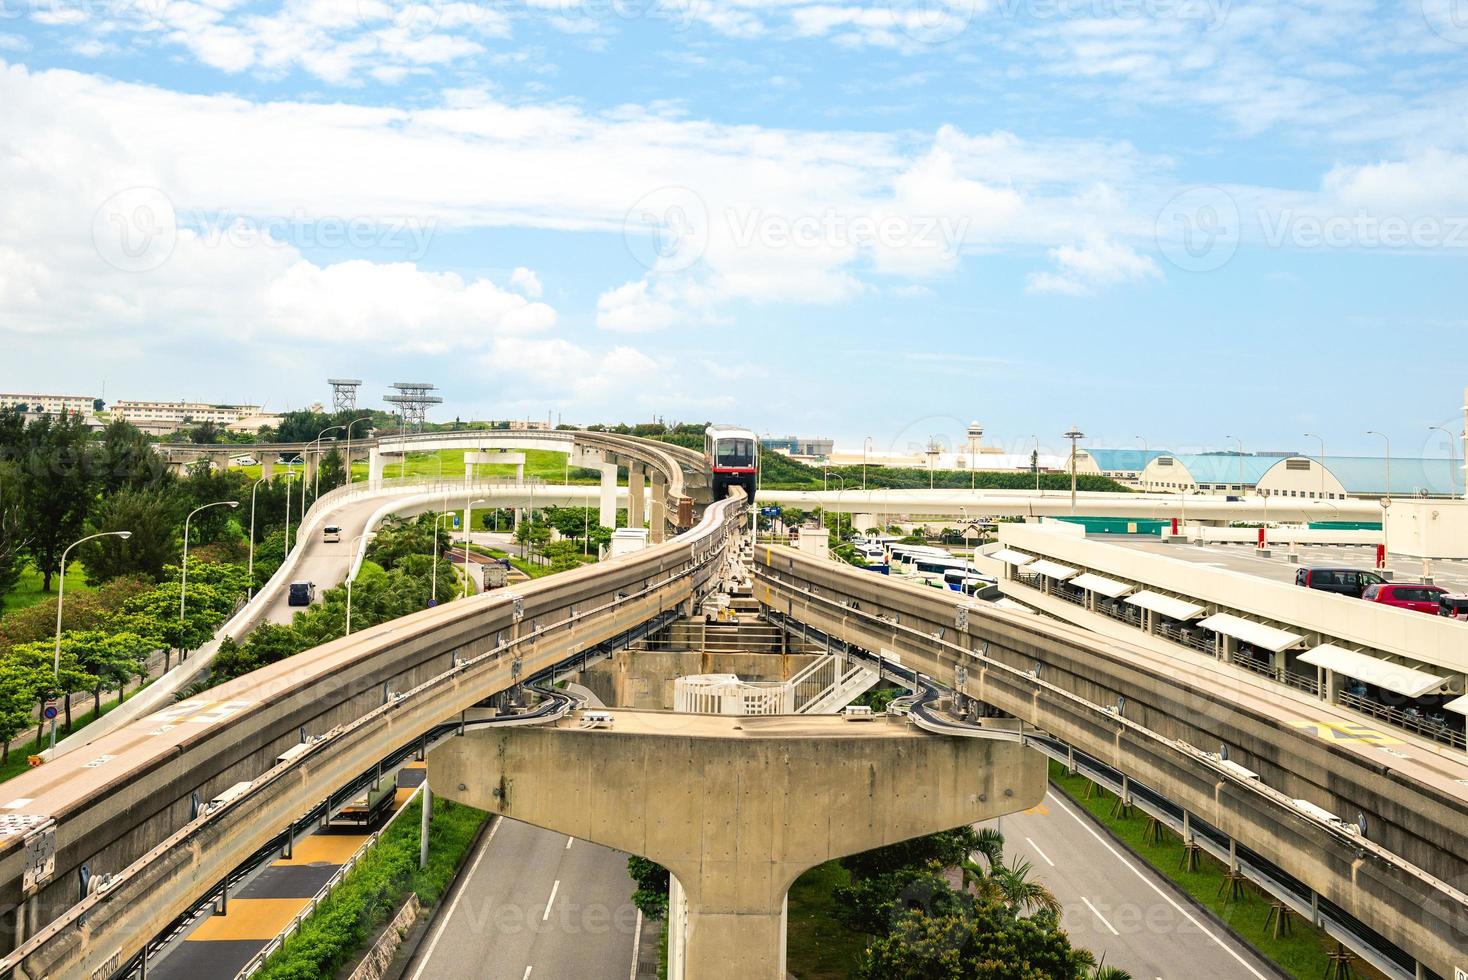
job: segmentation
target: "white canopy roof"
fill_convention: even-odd
[[[1444,705],[1445,710],[1461,714],[1468,715],[1468,693],[1453,699]]]
[[[1024,565],[1034,560],[1032,556],[1007,548],[1003,548],[986,556],[1011,565]]]
[[[1270,652],[1277,652],[1299,644],[1304,641],[1304,636],[1248,620],[1226,613],[1216,613],[1200,621],[1199,625],[1238,639]]]
[[[1071,584],[1114,599],[1131,592],[1135,587],[1128,584],[1092,573],[1084,573],[1071,580]]]
[[[1300,661],[1340,673],[1407,697],[1419,697],[1442,686],[1446,679],[1426,672],[1332,645],[1322,644],[1300,655]]]
[[[1035,572],[1050,578],[1063,581],[1076,575],[1078,570],[1046,559],[1038,559],[1032,561],[1023,568],[1025,572]]]
[[[1153,611],[1176,620],[1188,620],[1196,617],[1204,611],[1204,606],[1148,590],[1143,590],[1126,598],[1124,602]]]

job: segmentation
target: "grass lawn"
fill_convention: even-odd
[[[854,974],[864,953],[866,937],[848,931],[835,919],[834,889],[849,882],[849,873],[836,862],[832,861],[809,870],[798,878],[788,893],[787,967],[790,973],[801,980],[844,980]]]
[[[1182,842],[1173,832],[1164,830],[1162,844],[1147,843],[1143,838],[1147,819],[1140,811],[1123,820],[1110,816],[1115,796],[1098,788],[1090,799],[1083,799],[1088,781],[1082,776],[1070,776],[1061,764],[1050,762],[1050,780],[1147,861],[1204,906],[1213,911],[1249,943],[1291,975],[1306,980],[1313,980],[1326,974],[1327,954],[1336,944],[1323,933],[1295,917],[1292,934],[1276,940],[1265,924],[1271,901],[1251,884],[1245,883],[1245,897],[1230,903],[1219,895],[1225,867],[1207,854],[1202,855],[1198,872],[1181,870]],[[1379,977],[1378,973],[1359,961],[1352,963],[1358,977]]]
[[[4,596],[0,612],[7,612],[29,607],[56,595],[59,579],[53,575],[51,592],[42,592],[43,576],[32,566],[27,564],[23,571],[15,589]],[[65,583],[67,592],[91,591],[92,587],[85,580],[84,569],[80,562],[72,561],[68,566]]]
[[[464,449],[408,453],[406,470],[409,477],[437,477],[441,474],[446,479],[462,480],[465,474]],[[526,478],[538,478],[549,484],[559,485],[567,482],[566,454],[545,450],[523,449],[526,457],[525,474]],[[514,478],[515,466],[507,464],[478,465],[476,472],[480,478]],[[599,483],[599,474],[593,471],[570,467],[570,483],[587,485]],[[395,478],[403,475],[403,468],[398,458],[392,457],[386,465],[385,476]],[[353,479],[359,481],[367,479],[368,466],[365,460],[353,464]],[[252,479],[260,477],[261,465],[237,467]],[[275,474],[282,478],[287,471],[283,464],[276,464]],[[492,440],[486,440],[486,446],[492,446]],[[298,465],[294,472],[301,473]]]

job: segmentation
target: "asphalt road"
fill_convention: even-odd
[[[633,889],[624,854],[512,820],[500,819],[482,842],[447,900],[447,905],[403,974],[403,980],[568,980],[572,978],[620,978],[631,974],[637,914],[630,900]]]
[[[344,581],[356,548],[360,543],[355,540],[365,529],[367,521],[384,503],[384,499],[369,499],[351,504],[332,512],[331,522],[342,529],[339,543],[326,543],[320,525],[313,531],[303,545],[304,550],[292,581],[314,581],[317,587],[317,602],[326,590]],[[287,624],[301,607],[293,607],[288,604],[289,589],[285,589],[263,614],[262,621]],[[294,546],[297,527],[292,524],[292,542]]]
[[[1032,879],[1047,885],[1063,905],[1062,923],[1075,945],[1089,949],[1107,965],[1122,968],[1139,980],[1192,980],[1196,978],[1239,978],[1243,980],[1275,980],[1282,975],[1260,956],[1207,918],[1166,878],[1116,844],[1071,802],[1051,788],[1040,807],[979,826],[998,826],[1004,835],[1006,861],[1018,855],[1033,865]]]

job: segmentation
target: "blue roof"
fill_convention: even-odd
[[[1461,494],[1463,490],[1463,477],[1460,461],[1438,458],[1393,457],[1390,462],[1391,476],[1391,493],[1395,495],[1414,495],[1423,490],[1435,495]],[[1345,488],[1348,493],[1361,495],[1382,494],[1386,491],[1386,460],[1381,457],[1348,457],[1327,455],[1324,460],[1325,467]]]
[[[1151,460],[1168,453],[1161,450],[1088,448],[1084,450],[1103,472],[1141,472]]]

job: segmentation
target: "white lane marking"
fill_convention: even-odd
[[[574,838],[568,836],[565,846],[565,850],[571,849],[574,839]]]
[[[629,975],[629,980],[637,980],[638,967],[638,963],[640,952],[640,936],[643,923],[642,911],[638,908],[636,919],[634,933],[634,943],[632,953],[632,958],[631,969]]]
[[[560,879],[555,880],[543,914],[542,921],[548,921],[549,916],[560,884]]]
[[[468,882],[472,879],[494,836],[503,822],[502,818],[496,820],[469,869],[467,875],[462,879],[463,883],[440,921],[438,928],[424,955],[422,960],[410,980],[419,980],[430,962],[438,944],[452,919],[459,902],[467,888]]]
[[[1115,936],[1119,937],[1119,933],[1115,928],[1096,907],[1090,900],[1082,896],[1082,900],[1093,913],[1100,922]]]
[[[1032,838],[1026,837],[1026,841],[1037,854],[1048,864],[1054,868],[1055,864],[1033,840]]]
[[[1150,888],[1171,905],[1189,921],[1224,950],[1251,974],[1259,980],[1268,980],[1263,975],[1213,931],[1209,929],[1156,884],[1140,869],[1120,854],[1105,840],[1078,814],[1068,804],[1063,802],[1052,792],[1046,791],[1048,796],[1109,852],[1127,867]]]
[[[522,977],[522,980],[528,980],[532,972],[533,966],[527,965],[526,969]]]

